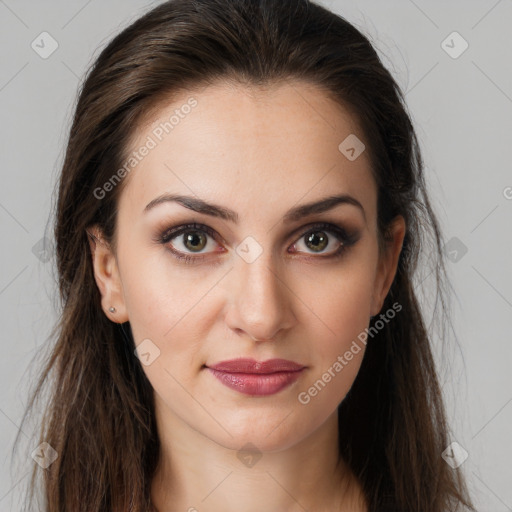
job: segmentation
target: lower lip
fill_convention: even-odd
[[[231,373],[215,370],[209,367],[208,370],[227,387],[248,395],[259,396],[266,396],[274,394],[287,387],[297,380],[302,372],[302,370],[294,371],[286,371],[266,374]]]

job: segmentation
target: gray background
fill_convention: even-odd
[[[512,142],[512,34],[512,1],[365,1],[322,1],[324,5],[342,14],[369,37],[405,92],[424,155],[429,188],[451,255],[449,274],[457,294],[453,306],[453,321],[459,344],[447,336],[448,350],[434,334],[436,353],[452,428],[452,437],[470,454],[462,465],[479,511],[512,511],[512,445],[510,438],[512,419],[512,347],[509,322],[512,317],[512,273],[510,269],[512,250],[512,172],[508,151]],[[0,66],[1,150],[0,224],[1,240],[0,308],[3,327],[0,364],[0,418],[1,446],[0,511],[20,510],[19,501],[32,462],[29,425],[22,434],[27,456],[13,466],[10,453],[35,370],[28,365],[45,340],[56,317],[53,261],[38,249],[45,234],[51,238],[48,221],[55,182],[62,159],[77,89],[84,71],[111,37],[157,2],[130,0],[53,0],[49,1],[0,0]],[[59,43],[56,51],[44,60],[30,45],[45,30]],[[465,52],[453,59],[441,43],[455,30],[470,44]],[[461,48],[461,40],[447,41],[454,52]],[[425,263],[425,283],[417,289],[428,290],[428,267]]]

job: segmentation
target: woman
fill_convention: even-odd
[[[54,379],[40,437],[55,453],[44,472],[45,511],[198,511],[265,510],[446,512],[472,506],[462,474],[446,464],[441,455],[451,442],[428,335],[413,285],[419,255],[431,242],[436,259],[435,276],[444,307],[441,232],[426,193],[420,149],[399,88],[367,39],[348,22],[315,3],[303,0],[170,0],[153,9],[115,37],[96,60],[80,92],[61,175],[55,229],[62,314],[53,351],[35,389],[30,409],[50,374]]]

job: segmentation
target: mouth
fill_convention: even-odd
[[[294,362],[283,359],[272,359],[261,362],[251,359],[240,358],[232,360],[225,361],[212,365],[206,367],[220,382],[229,388],[244,394],[255,396],[265,396],[272,395],[282,390],[290,385],[298,379],[306,366]]]

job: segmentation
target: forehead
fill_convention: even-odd
[[[370,209],[376,200],[375,191],[368,154],[364,149],[356,159],[347,159],[345,140],[367,143],[355,117],[348,109],[329,98],[327,94],[316,86],[303,82],[289,80],[264,86],[248,86],[224,82],[180,92],[170,100],[162,100],[150,110],[134,132],[127,153],[139,152],[136,165],[130,173],[120,200],[140,210],[150,201],[163,192],[185,193],[221,203],[228,201],[234,210],[238,206],[260,207],[289,206],[300,201],[308,202],[336,192],[356,195]]]

